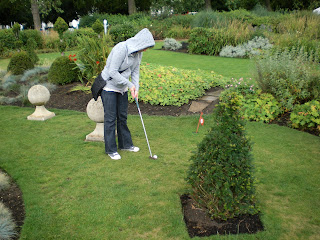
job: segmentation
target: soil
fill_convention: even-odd
[[[9,209],[16,224],[16,229],[17,235],[12,238],[12,240],[20,239],[19,238],[19,237],[24,220],[25,214],[24,204],[22,196],[22,193],[17,184],[11,179],[10,178],[11,182],[10,186],[8,189],[2,190],[0,192],[0,202],[1,202]],[[6,174],[4,170],[0,169],[0,172],[2,172]]]
[[[48,109],[52,108],[63,109],[75,110],[77,111],[86,112],[87,103],[92,99],[92,95],[86,93],[82,91],[69,91],[74,87],[80,83],[73,83],[68,85],[58,86],[56,90],[52,92],[50,98],[49,102],[45,105]],[[142,114],[151,115],[164,115],[173,116],[190,115],[196,113],[188,112],[191,103],[178,107],[179,106],[168,106],[152,105],[139,102],[139,106]],[[137,115],[138,113],[137,107],[135,103],[129,103],[128,114],[133,115]],[[217,102],[212,103],[203,110],[204,115],[205,114],[211,113]],[[211,89],[207,91],[213,91]]]
[[[259,214],[253,215],[243,215],[236,218],[231,219],[224,221],[218,221],[210,218],[204,209],[198,208],[196,202],[192,198],[187,195],[183,195],[180,197],[184,215],[184,220],[186,224],[189,236],[192,237],[198,236],[201,237],[220,234],[218,235],[241,234],[245,233],[249,234],[253,234],[258,232],[264,230],[262,223],[260,219]]]
[[[183,195],[181,198],[182,209],[184,214],[184,218],[190,237],[199,236],[208,236],[214,234],[227,234],[250,233],[255,233],[264,229],[258,215],[248,216],[241,216],[230,220],[226,222],[220,222],[212,220],[206,215],[204,210],[196,207],[196,205],[188,195]],[[70,92],[71,89],[79,83],[73,83],[62,86],[58,86],[56,90],[52,92],[49,102],[45,105],[48,109],[52,108],[73,110],[77,111],[86,112],[86,107],[92,96],[81,91]],[[7,207],[11,209],[14,218],[17,225],[17,232],[20,233],[25,214],[22,193],[17,185],[13,182],[8,190],[4,191],[0,191],[0,199]],[[180,107],[174,106],[154,106],[141,102],[139,104],[142,114],[153,115],[162,115],[177,116],[195,114],[200,114],[188,112],[191,102]],[[284,126],[288,126],[289,120],[289,115],[287,113],[272,123]],[[129,103],[128,113],[134,115],[138,114],[136,103]],[[204,115],[212,112],[217,102],[214,102],[203,110]],[[319,136],[320,131],[314,130],[316,131],[307,131],[311,134]],[[15,103],[14,105],[21,106],[21,103]],[[14,238],[14,239],[18,239],[19,235]],[[215,89],[211,89],[207,91],[212,91]]]

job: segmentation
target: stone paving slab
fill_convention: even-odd
[[[196,112],[200,112],[208,106],[209,104],[205,102],[196,101],[192,101],[192,103],[188,111],[191,112],[195,113]]]
[[[210,103],[214,101],[219,99],[219,97],[215,96],[207,95],[209,96],[204,96],[198,100],[205,101],[206,101]]]
[[[222,90],[223,89],[212,92],[210,92],[206,95],[212,96],[219,97],[222,91]]]

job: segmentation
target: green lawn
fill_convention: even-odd
[[[228,78],[250,78],[253,76],[254,64],[253,60],[248,59],[230,58],[218,57],[214,56],[198,55],[194,55],[169,51],[161,51],[162,42],[157,42],[154,48],[145,52],[143,56],[143,61],[153,63],[169,66],[174,66],[178,68],[194,70],[200,69],[202,70],[213,71]]]
[[[55,117],[44,122],[30,121],[26,119],[35,109],[6,106],[0,106],[0,164],[17,182],[22,189],[26,210],[26,218],[20,239],[122,239],[189,239],[183,220],[179,196],[187,192],[189,187],[184,180],[191,153],[207,132],[212,122],[211,116],[205,115],[205,126],[201,127],[198,134],[194,133],[196,129],[199,116],[172,117],[144,116],[146,128],[153,153],[158,155],[158,160],[148,159],[148,149],[139,116],[129,116],[128,122],[135,144],[142,149],[137,153],[121,152],[122,161],[111,161],[104,153],[104,143],[84,142],[85,136],[94,130],[95,124],[83,113],[65,110],[49,109],[57,113]],[[320,233],[319,174],[320,138],[312,135],[284,127],[251,122],[247,126],[248,135],[254,143],[253,151],[257,182],[257,195],[262,213],[262,220],[266,230],[255,235],[223,236],[214,236],[198,239],[317,239]]]
[[[189,239],[183,220],[179,196],[188,192],[189,188],[185,181],[190,156],[209,129],[212,119],[210,115],[205,116],[205,126],[200,128],[199,133],[195,134],[199,116],[170,117],[144,116],[144,119],[153,153],[158,155],[158,160],[150,160],[146,142],[139,116],[129,116],[128,122],[135,144],[142,149],[139,153],[121,152],[122,161],[111,161],[104,153],[104,143],[84,142],[86,135],[93,131],[95,124],[83,113],[73,111],[50,109],[56,113],[55,117],[44,122],[29,121],[25,118],[32,113],[35,109],[6,106],[0,106],[0,167],[6,170],[17,182],[22,189],[26,210],[26,217],[22,232],[21,239],[98,239],[138,239]],[[317,239],[320,234],[319,174],[320,138],[312,135],[284,127],[251,122],[247,126],[248,134],[254,143],[253,152],[257,183],[257,196],[261,210],[265,231],[254,235],[224,236],[215,236],[195,239]],[[200,69],[215,72],[229,78],[252,77],[253,60],[225,58],[160,51],[162,42],[158,42],[154,48],[144,53],[143,61],[187,69]],[[42,64],[50,64],[60,53],[38,54]],[[9,59],[0,59],[0,70],[6,70]],[[73,54],[77,52],[67,52],[66,55]]]

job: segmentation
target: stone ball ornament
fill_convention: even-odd
[[[35,105],[37,107],[36,108],[33,114],[30,115],[26,118],[29,120],[44,121],[51,118],[55,116],[55,113],[51,112],[46,109],[44,105],[49,101],[50,97],[50,93],[48,89],[45,86],[41,85],[34,85],[29,89],[28,94],[28,98],[31,104]]]
[[[86,110],[88,116],[92,121],[96,122],[96,126],[94,130],[94,131],[87,135],[85,141],[102,142],[104,142],[104,109],[102,100],[100,96],[99,96],[96,102],[93,98],[88,102]]]

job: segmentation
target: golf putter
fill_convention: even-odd
[[[147,135],[143,120],[139,105],[136,97],[135,100],[137,106],[141,121],[144,131],[148,147],[150,153],[150,157],[149,158],[153,159],[157,159],[157,155],[152,155],[151,149],[150,146]]]

